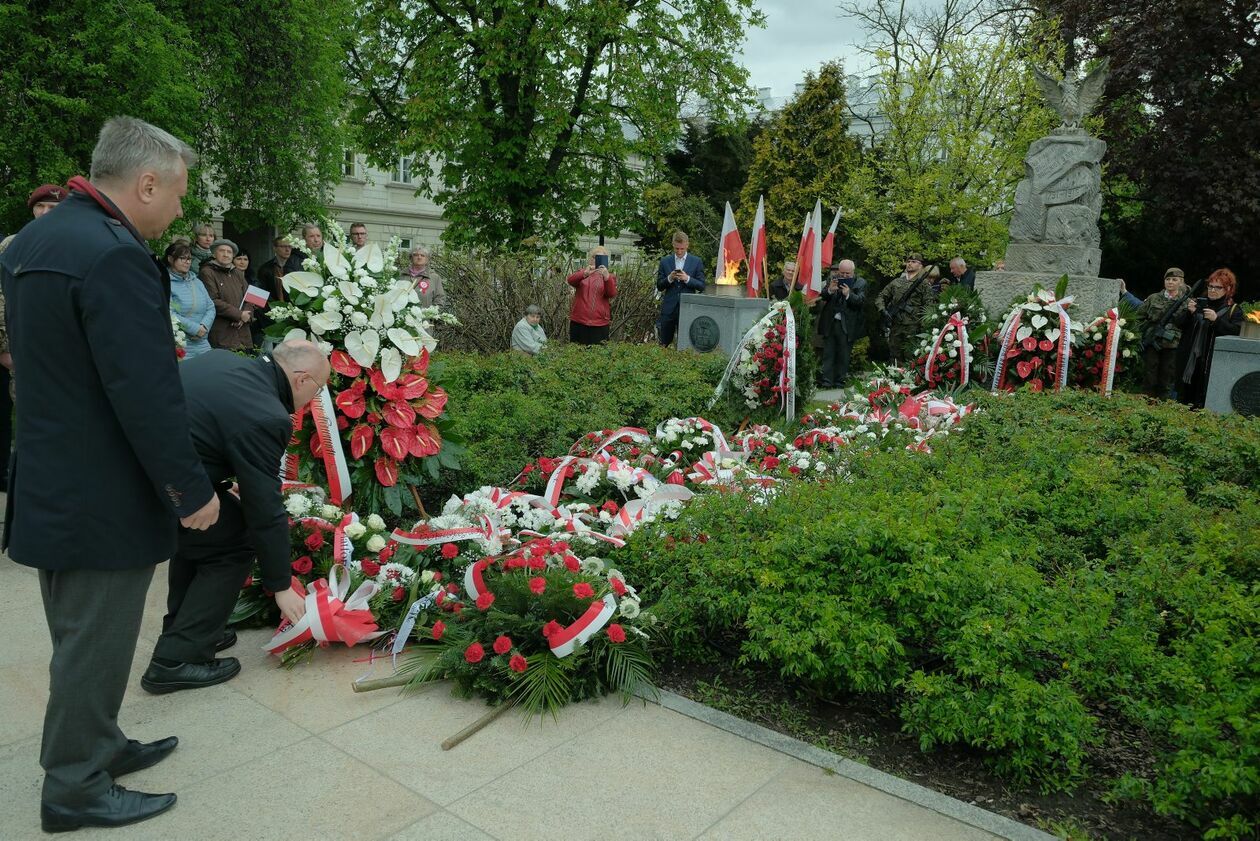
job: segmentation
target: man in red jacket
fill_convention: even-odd
[[[609,272],[609,252],[604,246],[596,246],[589,254],[589,262],[587,267],[569,276],[566,280],[575,290],[570,317],[570,341],[577,344],[591,345],[605,343],[609,338],[611,307],[611,301],[617,294],[617,277]]]

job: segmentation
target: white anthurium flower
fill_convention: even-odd
[[[1049,331],[1045,334],[1047,339],[1053,342],[1057,342],[1061,335],[1061,331],[1058,327]]]
[[[373,297],[373,310],[368,322],[370,326],[376,328],[392,326],[394,322],[394,316],[389,304],[388,294],[378,294]]]
[[[356,331],[348,332],[345,338],[346,350],[359,365],[370,368],[374,364],[377,354],[380,349],[379,335],[373,330]]]
[[[380,354],[381,358],[381,369],[387,383],[388,382],[393,382],[401,375],[402,356],[397,349],[390,347],[381,348]]]
[[[1031,336],[1033,331],[1033,328],[1027,325],[1023,325],[1018,328],[1016,335],[1016,341],[1021,342]]]
[[[321,335],[326,332],[336,330],[342,326],[342,316],[336,312],[325,312],[312,315],[309,319],[309,325],[312,331],[317,335]]]
[[[282,341],[300,340],[304,340],[308,339],[308,333],[300,328],[293,328],[285,335]]]
[[[1039,330],[1045,327],[1049,323],[1047,318],[1039,314],[1031,317],[1031,322],[1034,329]]]
[[[318,296],[324,279],[314,272],[304,271],[287,273],[282,279],[282,283],[286,291],[291,292],[298,291],[312,297]]]
[[[361,293],[359,288],[355,283],[348,281],[340,281],[337,286],[343,297],[351,303],[356,305],[360,303]]]
[[[388,337],[399,350],[408,357],[418,356],[420,353],[420,346],[416,338],[401,328],[394,327],[389,329],[387,332]]]
[[[379,272],[383,270],[384,266],[384,259],[380,247],[375,243],[369,243],[356,251],[354,262],[356,267],[361,268],[366,267],[369,272]]]
[[[420,346],[431,353],[435,350],[437,343],[436,338],[423,326],[419,325],[415,327],[415,333],[414,337]],[[420,355],[417,353],[412,355]]]
[[[325,265],[329,275],[338,279],[344,280],[349,278],[352,267],[342,251],[335,247],[331,243],[325,242],[323,248],[323,256]]]

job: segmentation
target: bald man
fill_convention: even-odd
[[[140,685],[154,695],[226,682],[241,671],[237,658],[215,658],[216,652],[235,644],[235,632],[224,631],[242,584],[257,557],[264,588],[273,593],[283,616],[295,623],[304,613],[304,600],[291,588],[290,547],[287,512],[283,506],[279,468],[291,434],[291,413],[309,402],[326,384],[331,370],[328,361],[315,345],[299,339],[278,344],[271,354],[252,359],[215,349],[179,364],[193,444],[220,498],[219,521],[206,531],[181,530],[177,551],[170,561],[168,606],[161,635]],[[235,483],[240,497],[230,490]]]

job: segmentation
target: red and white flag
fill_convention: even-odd
[[[813,237],[812,214],[806,214],[801,239],[796,258],[796,271],[794,288],[804,288],[808,283],[808,278],[811,272],[812,257],[814,250],[812,241]]]
[[[834,253],[835,235],[837,229],[841,211],[837,208],[835,215],[828,231],[822,242],[821,250],[822,262],[822,268],[828,268],[832,265]]]
[[[797,258],[797,287],[803,289],[807,298],[811,299],[821,294],[822,284],[821,202],[816,200],[816,205],[812,213],[807,215]]]
[[[242,300],[241,307],[248,303],[260,307],[265,307],[270,294],[269,292],[253,285],[249,285]]]
[[[753,224],[750,241],[749,268],[746,290],[747,298],[759,297],[761,288],[765,280],[767,249],[764,214],[764,197],[760,196]]]
[[[739,265],[745,258],[745,251],[736,225],[731,207],[728,200],[725,207],[725,215],[722,230],[719,241],[716,262],[716,279],[718,283],[722,283],[724,279],[728,282],[732,281],[738,269]]]

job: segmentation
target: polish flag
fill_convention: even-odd
[[[834,253],[835,233],[837,229],[840,216],[840,210],[838,207],[828,232],[822,242],[821,250],[822,262],[822,268],[826,269],[832,265]]]
[[[248,303],[260,307],[265,307],[270,293],[267,291],[253,285],[249,285],[242,300],[241,307]]]
[[[754,298],[760,296],[761,287],[764,283],[766,268],[767,247],[764,214],[764,197],[760,196],[753,224],[750,242],[749,269],[746,290],[747,297]]]
[[[726,202],[725,215],[719,242],[716,261],[716,279],[718,283],[733,281],[735,275],[741,262],[745,260],[745,252],[734,218],[730,203]]]
[[[808,300],[821,295],[822,284],[821,202],[816,200],[816,205],[812,213],[807,215],[797,258],[797,287],[803,289]]]
[[[794,288],[802,288],[808,281],[806,280],[812,271],[811,267],[813,251],[813,237],[812,214],[806,214],[801,239],[796,258],[796,272]]]

